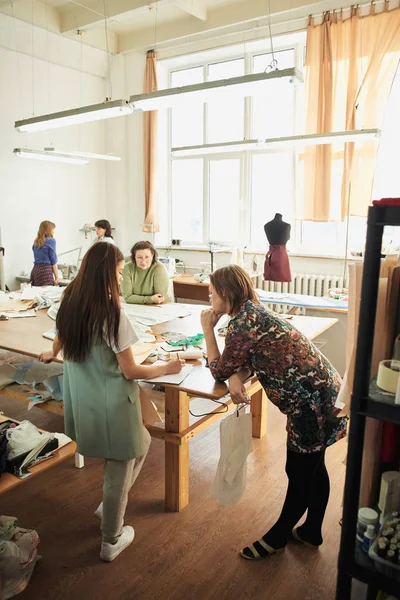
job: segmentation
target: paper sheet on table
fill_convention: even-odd
[[[331,298],[320,297],[300,294],[295,294],[271,292],[257,288],[255,290],[262,302],[278,304],[282,304],[308,308],[339,309],[348,309],[348,302]]]
[[[57,334],[55,330],[53,329],[54,330],[49,330],[43,333],[42,336],[45,338],[53,341],[55,338]]]
[[[143,343],[139,341],[131,347],[132,349],[135,361],[136,364],[140,364],[145,361],[148,356],[155,351],[155,346],[148,343]]]
[[[135,318],[128,315],[129,320],[134,328],[140,342],[145,343],[153,343],[157,340],[154,335],[149,328],[149,326],[138,322]]]
[[[58,440],[59,446],[58,444],[58,449],[59,449],[68,444],[73,440],[63,433],[54,432],[54,437]]]
[[[187,308],[183,308],[178,304],[169,304],[154,306],[145,305],[121,304],[124,310],[130,319],[133,318],[140,323],[148,326],[161,324],[172,320],[179,317],[185,317],[191,314]]]
[[[171,374],[149,379],[141,379],[144,381],[154,383],[158,383],[163,384],[161,383],[175,384],[179,385],[187,376],[191,371],[193,369],[193,365],[185,365],[179,373],[175,374]],[[165,365],[165,361],[156,361],[153,365]]]
[[[32,317],[36,317],[36,311],[32,309],[33,310],[28,310],[17,312],[1,312],[0,314],[5,316],[9,318],[21,318]]]
[[[12,311],[17,312],[26,311],[33,308],[33,302],[30,300],[25,300],[13,299],[6,295],[4,295],[0,300],[0,312],[5,312]]]
[[[64,289],[58,286],[25,286],[22,291],[21,296],[21,300],[33,300],[37,296],[44,296],[49,298],[54,301],[56,301],[60,299]]]

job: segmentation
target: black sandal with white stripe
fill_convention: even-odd
[[[285,547],[275,549],[265,542],[264,538],[261,538],[243,549],[239,554],[245,559],[254,561],[263,559],[268,557],[274,554],[279,554],[284,551]]]

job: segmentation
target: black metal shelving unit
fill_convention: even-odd
[[[351,596],[352,578],[359,580],[368,585],[368,598],[376,598],[377,591],[382,590],[400,597],[400,582],[377,571],[373,563],[363,551],[359,552],[359,548],[356,544],[356,533],[364,440],[365,424],[366,416],[400,425],[400,407],[379,402],[370,396],[370,375],[374,335],[380,268],[382,239],[384,226],[400,226],[400,207],[372,206],[368,213],[366,246],[362,285],[354,380],[352,396],[350,426],[349,431],[341,542],[339,555],[336,600],[350,600]]]

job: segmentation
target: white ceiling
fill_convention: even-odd
[[[0,10],[25,22],[32,23],[32,12],[34,16],[34,24],[64,36],[76,38],[77,31],[83,32],[82,42],[103,49],[108,46],[112,52],[122,52],[147,49],[157,44],[158,49],[168,44],[177,44],[179,40],[191,45],[206,38],[222,40],[224,36],[247,31],[269,36],[268,10],[270,10],[274,34],[280,34],[279,25],[284,22],[289,24],[289,30],[294,31],[305,27],[304,20],[310,14],[350,4],[352,0],[136,0],[0,0]],[[108,44],[106,44],[104,11],[107,15]]]

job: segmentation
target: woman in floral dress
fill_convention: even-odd
[[[289,540],[294,539],[317,548],[323,541],[321,530],[330,491],[329,477],[325,464],[325,449],[346,435],[347,418],[339,418],[335,403],[341,382],[340,376],[330,363],[309,340],[286,320],[261,305],[246,272],[240,266],[232,265],[217,270],[210,276],[211,308],[202,312],[202,325],[205,336],[210,370],[217,381],[228,380],[230,393],[233,401],[239,403],[247,401],[243,383],[252,373],[256,374],[268,397],[287,418],[287,448],[286,471],[288,478],[288,487],[285,501],[278,521],[258,540],[241,550],[241,557],[251,560],[258,560],[283,550]],[[225,348],[221,356],[216,342],[214,328],[222,314],[229,314],[231,318],[226,335]],[[307,510],[306,521],[299,527],[295,527]]]

